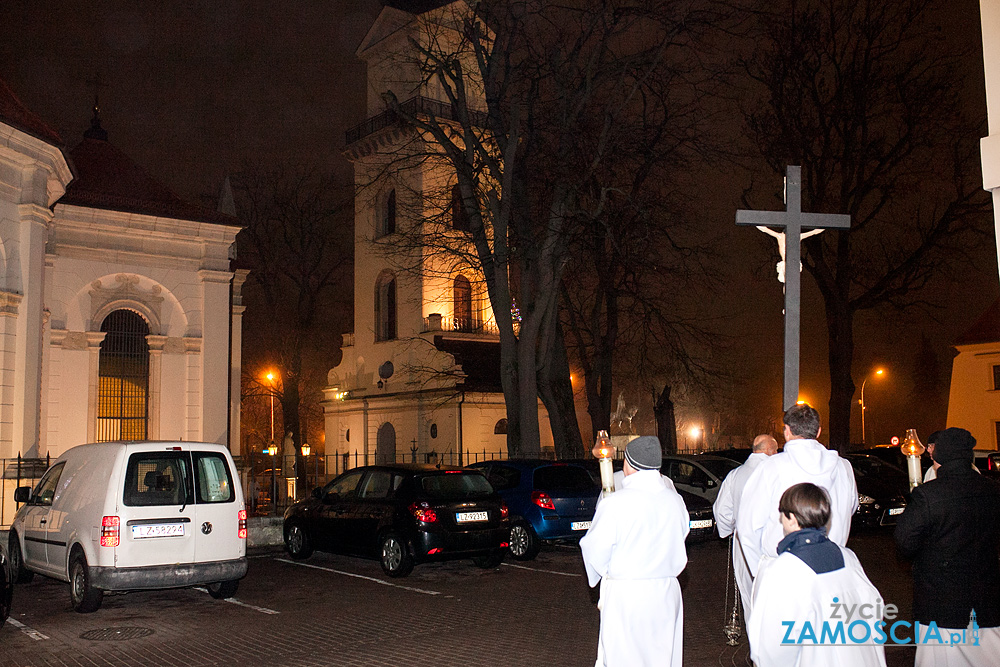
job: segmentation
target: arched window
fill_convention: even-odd
[[[385,422],[379,427],[376,437],[376,464],[391,464],[396,463],[396,433],[393,425],[389,422]]]
[[[141,316],[130,310],[122,309],[111,312],[101,324],[101,330],[107,334],[101,344],[99,359],[99,379],[97,425],[97,441],[147,440],[149,367],[148,324]]]
[[[376,237],[379,237],[395,233],[396,229],[396,218],[397,214],[396,193],[395,189],[391,189],[386,196],[380,212],[381,214],[377,222]]]
[[[396,280],[394,275],[387,271],[382,273],[376,283],[375,296],[375,336],[376,342],[397,339],[397,311]]]
[[[501,434],[505,435],[507,432],[507,424],[508,422],[506,418],[502,418],[496,422],[494,430],[494,434]]]
[[[470,281],[464,276],[460,275],[454,279],[453,288],[453,307],[454,331],[470,332],[474,330],[474,326],[472,304],[472,289]]]
[[[466,231],[470,231],[469,219],[463,206],[461,192],[457,184],[453,186],[451,196],[451,207],[452,227],[457,230]]]

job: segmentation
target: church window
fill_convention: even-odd
[[[386,196],[381,209],[379,218],[377,222],[376,236],[379,237],[395,233],[396,229],[397,206],[395,189],[391,189]]]
[[[993,365],[992,369],[993,375],[993,390],[1000,390],[1000,365]]]
[[[148,324],[141,316],[130,310],[121,309],[111,312],[101,324],[101,330],[107,334],[101,344],[99,359],[99,382],[97,428],[97,441],[132,440],[142,440],[147,439],[148,414],[149,365]]]
[[[462,231],[469,231],[470,229],[468,216],[463,205],[461,191],[457,184],[452,188],[451,197],[451,209],[452,227],[457,230]]]
[[[454,279],[453,288],[453,308],[454,330],[462,332],[471,332],[474,328],[472,304],[472,290],[470,281],[465,276],[459,275]]]
[[[376,284],[375,295],[375,335],[376,342],[397,339],[397,292],[395,275],[388,271],[381,274]]]
[[[349,427],[346,431],[345,438],[348,443],[350,442],[350,431]]]
[[[436,439],[438,435],[438,427],[436,423],[432,423],[430,427],[430,436],[432,439]]]
[[[494,434],[505,435],[507,434],[507,418],[502,418],[496,422],[494,430]]]

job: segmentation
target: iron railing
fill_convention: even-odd
[[[392,126],[406,126],[408,123],[405,117],[392,108],[381,113],[346,131],[345,136],[346,144],[349,145],[365,137]],[[415,96],[399,105],[399,110],[409,116],[426,115],[453,121],[459,121],[459,115],[451,104],[420,96]],[[468,110],[470,120],[474,126],[481,127],[485,126],[487,115],[483,111]]]

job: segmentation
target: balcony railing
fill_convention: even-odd
[[[405,118],[391,108],[347,130],[345,134],[346,144],[349,145],[363,138],[388,127],[397,125],[404,126],[408,124]],[[453,105],[429,98],[416,96],[400,104],[400,111],[408,115],[424,115],[437,117],[457,122],[459,119]],[[469,109],[469,116],[473,124],[480,127],[484,126],[486,122],[486,113]]]
[[[499,332],[496,324],[492,321],[484,322],[469,318],[462,318],[456,319],[433,314],[423,320],[423,332],[449,332],[498,336]]]

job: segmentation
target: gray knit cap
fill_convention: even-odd
[[[631,466],[637,470],[659,470],[662,462],[662,451],[659,439],[655,436],[641,436],[634,439],[627,444],[625,451],[625,458]]]

